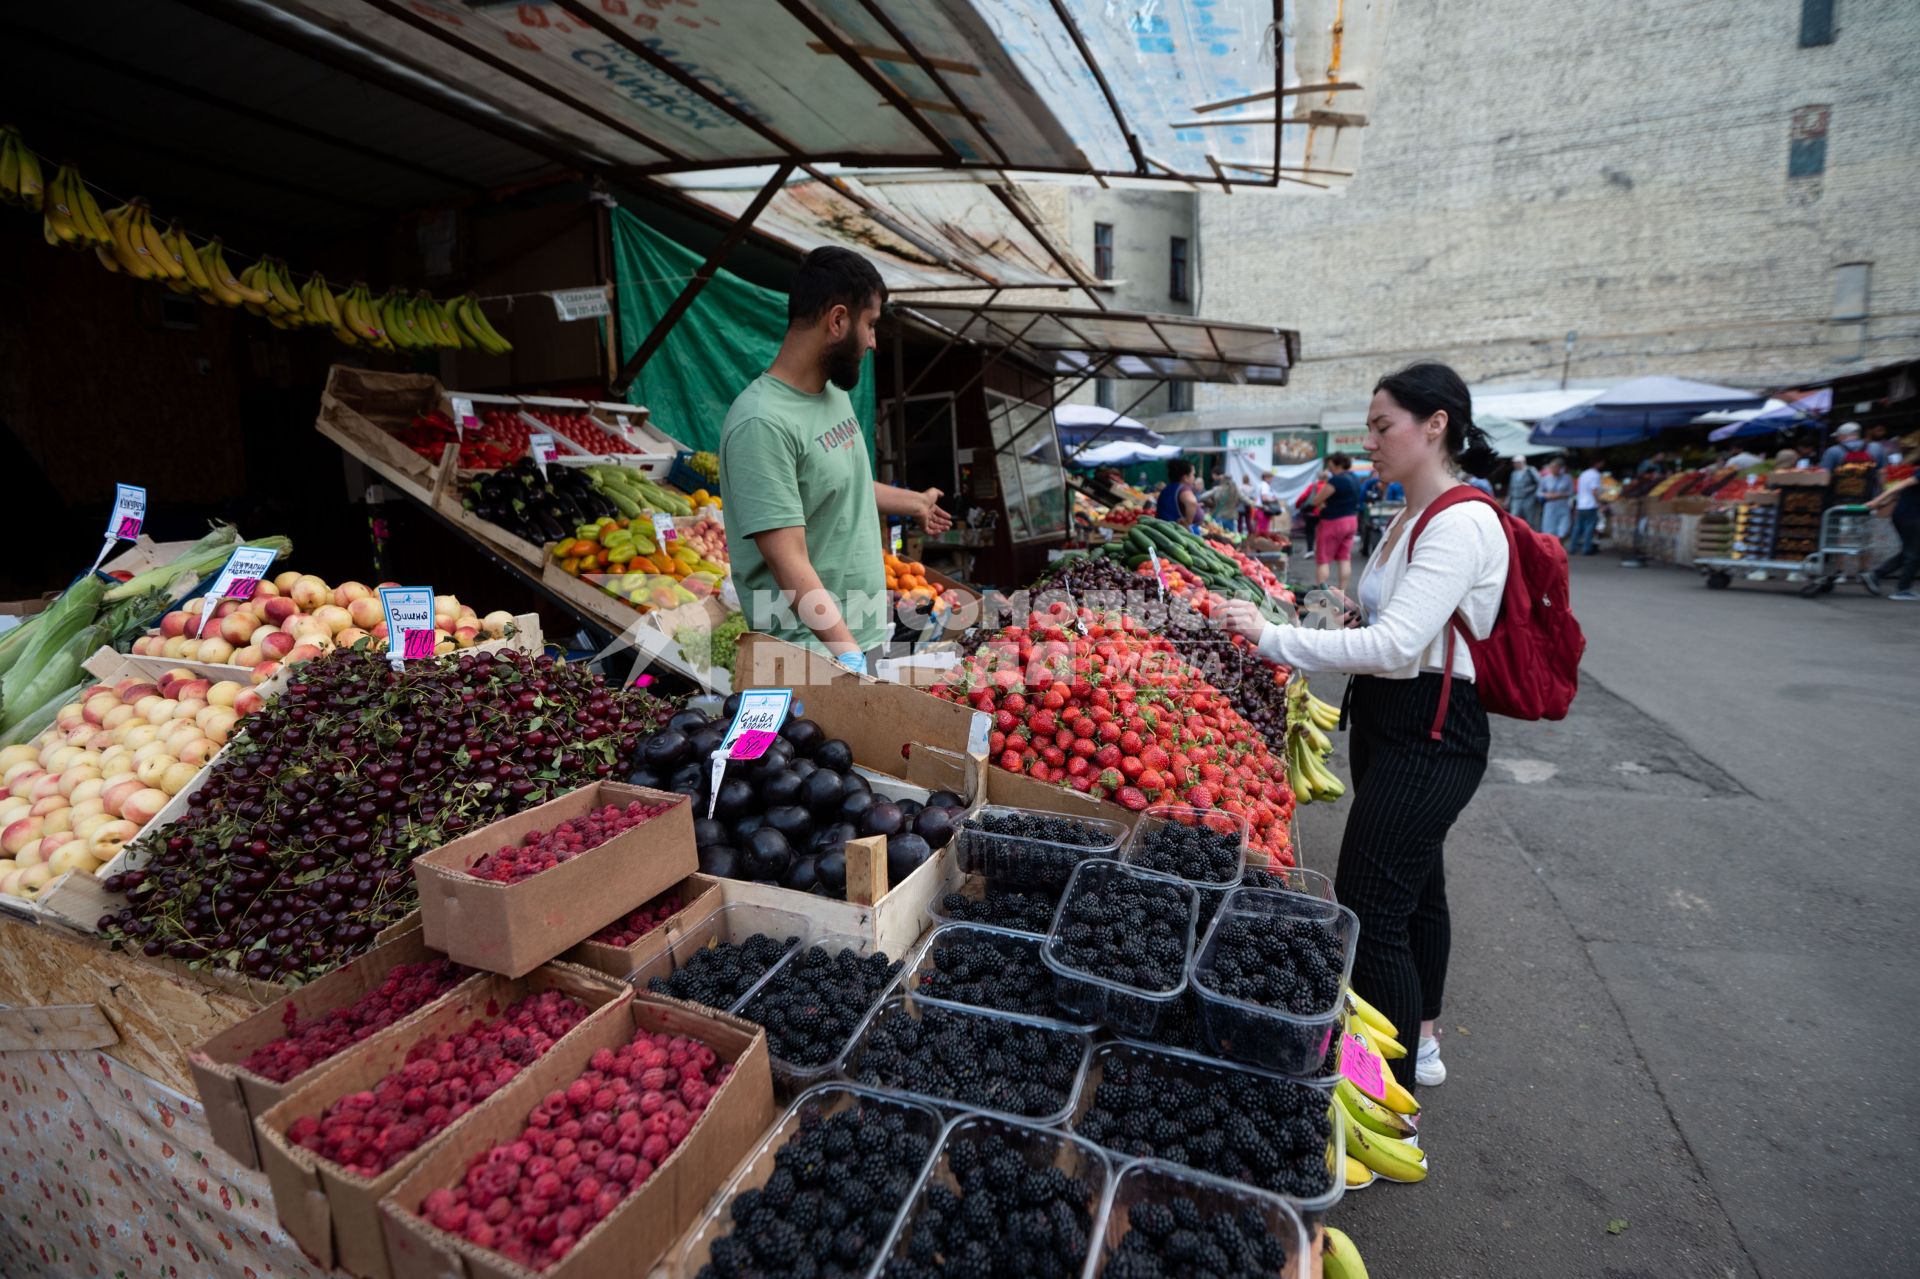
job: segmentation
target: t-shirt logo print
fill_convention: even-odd
[[[849,418],[836,426],[831,430],[816,437],[817,441],[824,452],[830,452],[846,446],[851,442],[860,437],[860,428],[857,418]]]

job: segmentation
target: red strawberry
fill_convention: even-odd
[[[1154,791],[1165,789],[1166,782],[1162,775],[1157,769],[1149,768],[1143,768],[1135,780],[1137,786],[1143,790]]]
[[[1140,733],[1132,729],[1128,729],[1123,732],[1118,740],[1120,748],[1126,755],[1133,756],[1139,754],[1144,744]]]
[[[1012,730],[1018,722],[1016,717],[1010,710],[1002,709],[996,713],[994,720],[995,728],[1002,732],[1007,732]]]
[[[1071,724],[1072,731],[1077,738],[1086,739],[1094,738],[1098,727],[1090,717],[1082,716]]]
[[[1098,749],[1093,739],[1076,737],[1071,742],[1068,748],[1075,757],[1089,758],[1095,755]]]
[[[1002,753],[999,760],[999,767],[1014,772],[1023,772],[1022,763],[1023,755],[1017,750],[1010,749]]]
[[[1041,750],[1041,756],[1050,767],[1058,767],[1063,765],[1066,758],[1065,754],[1059,747],[1050,745]]]
[[[1103,768],[1111,768],[1116,766],[1121,758],[1121,752],[1118,746],[1109,744],[1099,747],[1094,754],[1095,761]]]
[[[997,730],[990,734],[989,745],[991,755],[998,756],[1006,749],[1007,734]]]
[[[1052,712],[1044,709],[1034,713],[1028,720],[1028,726],[1036,737],[1051,736],[1056,730],[1056,718]]]
[[[1117,791],[1123,784],[1123,779],[1118,771],[1111,767],[1106,767],[1098,775],[1097,784],[1110,792]]]
[[[1127,754],[1120,761],[1119,768],[1124,777],[1130,782],[1138,778],[1141,774],[1144,767],[1138,758]]]
[[[1212,790],[1204,784],[1196,784],[1187,790],[1185,797],[1186,802],[1196,808],[1211,808],[1214,803],[1214,796]]]
[[[1086,759],[1077,755],[1066,761],[1067,771],[1070,777],[1079,778],[1089,776],[1094,772],[1093,765]]]
[[[1157,743],[1147,745],[1139,752],[1142,763],[1147,767],[1158,770],[1167,768],[1171,762],[1171,758],[1167,750]]]
[[[1098,724],[1096,736],[1099,741],[1104,744],[1116,744],[1121,740],[1123,729],[1109,717]]]
[[[1148,805],[1148,799],[1139,788],[1129,786],[1125,786],[1120,788],[1116,794],[1117,801],[1124,807],[1132,811],[1140,811]]]

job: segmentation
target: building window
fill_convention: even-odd
[[[1113,244],[1113,225],[1097,221],[1094,225],[1094,273],[1097,278],[1108,281],[1114,277]]]
[[[1188,239],[1181,237],[1172,237],[1170,241],[1170,258],[1169,297],[1175,301],[1184,302],[1190,300],[1190,285]]]
[[[1096,403],[1098,407],[1110,410],[1115,407],[1115,380],[1106,378],[1097,378],[1095,384]]]
[[[1168,384],[1168,412],[1190,412],[1193,406],[1192,383],[1184,381],[1173,381]]]
[[[1837,322],[1855,322],[1868,319],[1869,313],[1871,263],[1843,263],[1834,268],[1834,287],[1831,319]]]
[[[1800,47],[1814,47],[1833,43],[1835,31],[1834,14],[1836,0],[1802,0],[1801,26],[1799,40]]]
[[[1812,105],[1796,109],[1792,116],[1790,136],[1789,178],[1806,178],[1820,176],[1825,170],[1826,146],[1831,107],[1827,105]]]

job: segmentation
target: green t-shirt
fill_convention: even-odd
[[[752,536],[784,527],[804,526],[809,557],[825,589],[834,597],[856,642],[864,652],[882,645],[890,635],[879,515],[864,435],[847,394],[830,383],[820,395],[807,395],[769,374],[762,374],[743,390],[729,409],[718,450],[720,483],[734,581],[749,628],[824,652],[812,631],[780,597],[780,589]]]

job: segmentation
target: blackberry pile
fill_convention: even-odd
[[[764,934],[753,934],[740,944],[722,941],[696,951],[683,966],[668,976],[650,978],[648,985],[651,991],[725,1011],[743,995],[790,949],[798,944],[798,937],[789,937],[783,941]]]
[[[1219,832],[1200,825],[1188,826],[1174,819],[1154,822],[1126,858],[1130,864],[1197,882],[1217,884],[1233,883],[1241,874],[1242,851],[1238,831]]]
[[[941,912],[949,921],[979,923],[1043,935],[1049,931],[1058,900],[1057,892],[998,888],[990,885],[982,899],[974,900],[959,892],[948,893],[942,900]]]
[[[1181,983],[1188,954],[1192,905],[1188,890],[1172,881],[1119,872],[1082,877],[1062,909],[1054,957],[1069,968],[1146,991],[1169,991]]]
[[[1286,1244],[1270,1233],[1262,1213],[1248,1206],[1236,1213],[1205,1214],[1192,1199],[1174,1196],[1164,1202],[1139,1203],[1130,1209],[1128,1230],[1104,1267],[1104,1279],[1183,1279],[1200,1273],[1223,1279],[1265,1279],[1286,1274],[1289,1260]]]
[[[1121,1154],[1165,1160],[1297,1198],[1313,1198],[1332,1188],[1327,1159],[1330,1123],[1327,1093],[1299,1083],[1235,1071],[1210,1072],[1203,1083],[1184,1078],[1169,1063],[1140,1061],[1117,1055],[1108,1058],[1091,1107],[1073,1128],[1080,1135]]]
[[[741,1015],[767,1029],[771,1054],[785,1063],[807,1067],[822,1065],[838,1054],[855,1032],[864,1017],[903,966],[880,951],[864,958],[853,948],[843,948],[836,953],[816,944],[794,956],[743,1008]]]
[[[982,812],[963,823],[958,855],[962,871],[986,874],[1004,887],[1040,887],[1057,889],[1065,885],[1077,864],[1096,853],[1077,850],[1110,850],[1113,840],[1111,834],[1068,818],[1016,811],[1012,812]],[[1000,838],[986,840],[968,839],[966,833],[975,831]]]
[[[1054,1014],[1054,979],[1040,959],[1040,941],[959,932],[942,936],[930,956],[934,966],[919,974],[918,995],[1002,1011],[1041,1016]]]
[[[1089,1248],[1094,1189],[1049,1161],[1042,1166],[996,1133],[959,1137],[949,1144],[945,1160],[960,1188],[957,1193],[943,1182],[932,1183],[906,1228],[906,1255],[891,1260],[882,1274],[888,1279],[1074,1279],[1080,1272]]]
[[[1214,946],[1197,977],[1201,984],[1214,993],[1306,1016],[1320,1014],[1334,1006],[1341,993],[1344,945],[1330,922],[1277,916],[1237,915],[1222,921],[1214,935]]]
[[[999,1020],[988,1016],[921,1005],[917,1021],[902,1008],[880,1016],[869,1031],[855,1068],[856,1082],[875,1087],[897,1089],[1022,1116],[1047,1116],[1066,1107],[1082,1056],[1082,1041],[1074,1034]]]
[[[768,1275],[838,1279],[862,1275],[875,1257],[930,1150],[929,1137],[910,1131],[901,1112],[860,1106],[824,1118],[810,1114],[774,1156],[774,1169],[761,1188],[742,1191],[730,1206],[731,1233],[712,1242],[709,1261],[698,1273],[699,1279],[745,1279]]]

